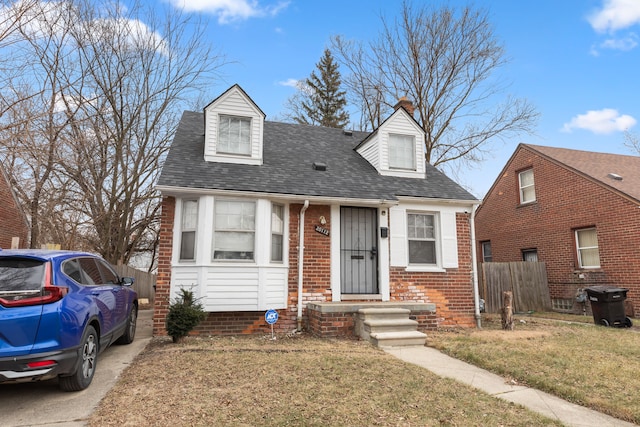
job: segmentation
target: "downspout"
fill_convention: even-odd
[[[478,205],[473,204],[470,222],[471,238],[472,267],[474,302],[474,315],[476,322],[477,329],[482,329],[481,323],[480,304],[478,277],[478,272],[475,227],[475,216]]]
[[[299,215],[299,233],[298,256],[298,287],[297,322],[297,332],[302,332],[302,315],[303,287],[304,241],[304,224],[305,212],[309,205],[309,200],[305,200]]]

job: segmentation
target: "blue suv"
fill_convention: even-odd
[[[128,344],[134,341],[138,309],[137,293],[131,288],[133,278],[120,278],[106,261],[95,255],[82,252],[42,250],[0,250],[0,382],[21,382],[51,379],[57,377],[60,388],[66,391],[79,391],[88,387],[94,375],[99,354],[114,342]]]

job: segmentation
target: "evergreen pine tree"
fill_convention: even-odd
[[[316,65],[319,76],[314,69],[309,78],[307,78],[300,89],[304,93],[299,99],[299,103],[293,116],[294,121],[301,124],[309,124],[335,128],[345,128],[349,122],[349,113],[345,110],[346,102],[346,92],[341,89],[341,79],[338,67],[329,49],[325,49],[323,56]]]

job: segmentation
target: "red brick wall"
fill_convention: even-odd
[[[176,199],[173,197],[163,197],[161,209],[161,220],[159,238],[159,255],[154,306],[153,327],[153,335],[167,335],[165,327],[165,323],[170,301],[171,264],[172,252],[173,226],[174,222]]]
[[[447,269],[445,273],[423,272],[407,272],[403,267],[390,267],[390,292],[392,301],[418,301],[436,303],[436,314],[439,326],[461,326],[470,327],[475,325],[474,315],[473,282],[471,267],[470,214],[458,213],[456,217],[458,241],[458,269]]]
[[[330,271],[331,267],[330,248],[330,237],[315,231],[315,226],[320,224],[319,218],[323,215],[327,222],[321,226],[333,233],[340,233],[339,224],[334,227],[331,221],[330,206],[320,205],[310,205],[305,213],[305,224],[304,235],[305,239],[303,281],[303,318],[308,322],[306,307],[307,302],[326,302],[331,301],[331,294]],[[290,205],[289,230],[289,289],[288,316],[296,323],[298,300],[298,261],[299,215],[303,205],[299,204]]]
[[[571,172],[523,147],[515,155],[502,176],[498,178],[491,192],[485,199],[476,216],[476,241],[491,240],[493,262],[522,261],[522,249],[537,248],[538,260],[546,263],[551,298],[574,299],[577,289],[597,284],[626,287],[630,290],[627,296],[636,306],[640,303],[640,211],[637,204],[576,173]],[[596,226],[597,231],[601,269],[580,269],[577,259],[574,230],[580,228]],[[519,206],[518,172],[533,167],[536,197],[536,202]]]
[[[0,248],[11,248],[12,237],[20,237],[20,247],[24,248],[28,247],[27,241],[28,235],[28,226],[23,213],[16,201],[13,193],[3,171],[0,169]]]

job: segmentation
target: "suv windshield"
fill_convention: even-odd
[[[45,262],[40,260],[35,260],[15,257],[17,258],[0,258],[0,293],[5,295],[18,292],[31,291],[35,290],[40,291],[43,285],[45,266]]]

